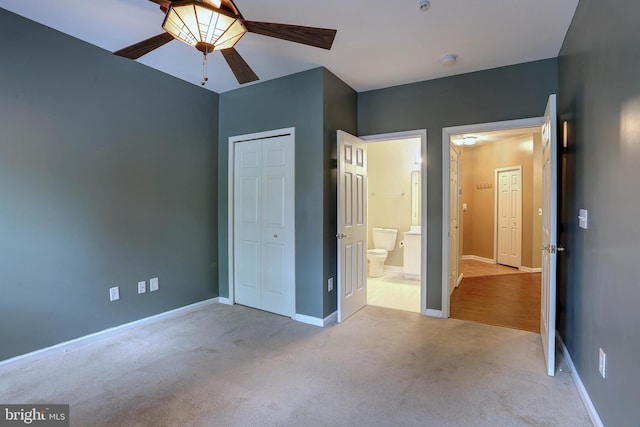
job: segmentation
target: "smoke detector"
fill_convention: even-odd
[[[441,57],[440,62],[444,65],[448,66],[453,65],[457,62],[457,55],[453,54],[448,54]]]
[[[428,0],[419,0],[419,7],[421,11],[425,11],[429,9],[430,7],[430,1]]]

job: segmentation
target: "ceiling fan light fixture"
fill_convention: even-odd
[[[203,52],[209,52],[233,47],[237,42],[247,31],[245,27],[237,17],[215,6],[221,3],[216,0],[186,0],[184,1],[173,1],[167,12],[162,27],[175,38]]]

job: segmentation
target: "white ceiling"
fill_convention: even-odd
[[[302,45],[248,33],[235,47],[263,81],[322,66],[330,70],[358,92],[548,58],[557,56],[579,0],[431,0],[431,7],[427,12],[420,11],[417,0],[234,0],[246,20],[276,22],[338,29],[332,51]],[[161,25],[163,18],[157,4],[144,0],[0,0],[1,7],[110,51],[114,51],[163,32]],[[172,42],[140,58],[139,62],[192,83],[199,85],[202,77],[202,56],[197,50],[177,41]],[[220,54],[216,52],[209,57],[209,81],[206,88],[220,93],[240,87]],[[455,54],[459,57],[456,65],[444,66],[438,61],[444,54]]]

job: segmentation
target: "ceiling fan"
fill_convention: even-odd
[[[179,40],[196,48],[204,54],[206,63],[206,55],[216,50],[220,51],[240,84],[256,81],[258,77],[234,47],[240,38],[247,32],[258,34],[330,50],[337,30],[303,26],[245,20],[232,0],[149,0],[159,5],[165,16],[162,26],[165,32],[114,52],[115,55],[131,59],[136,59],[154,50],[175,39]],[[202,84],[207,80],[205,73]]]

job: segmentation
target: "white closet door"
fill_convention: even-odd
[[[234,221],[234,266],[235,301],[240,304],[258,308],[261,308],[261,287],[262,265],[261,258],[262,208],[262,145],[260,141],[250,141],[235,144]]]
[[[235,302],[256,308],[288,316],[293,315],[293,301],[295,277],[294,234],[294,161],[293,138],[290,134],[282,136],[236,143],[235,148],[234,182],[234,268]]]

